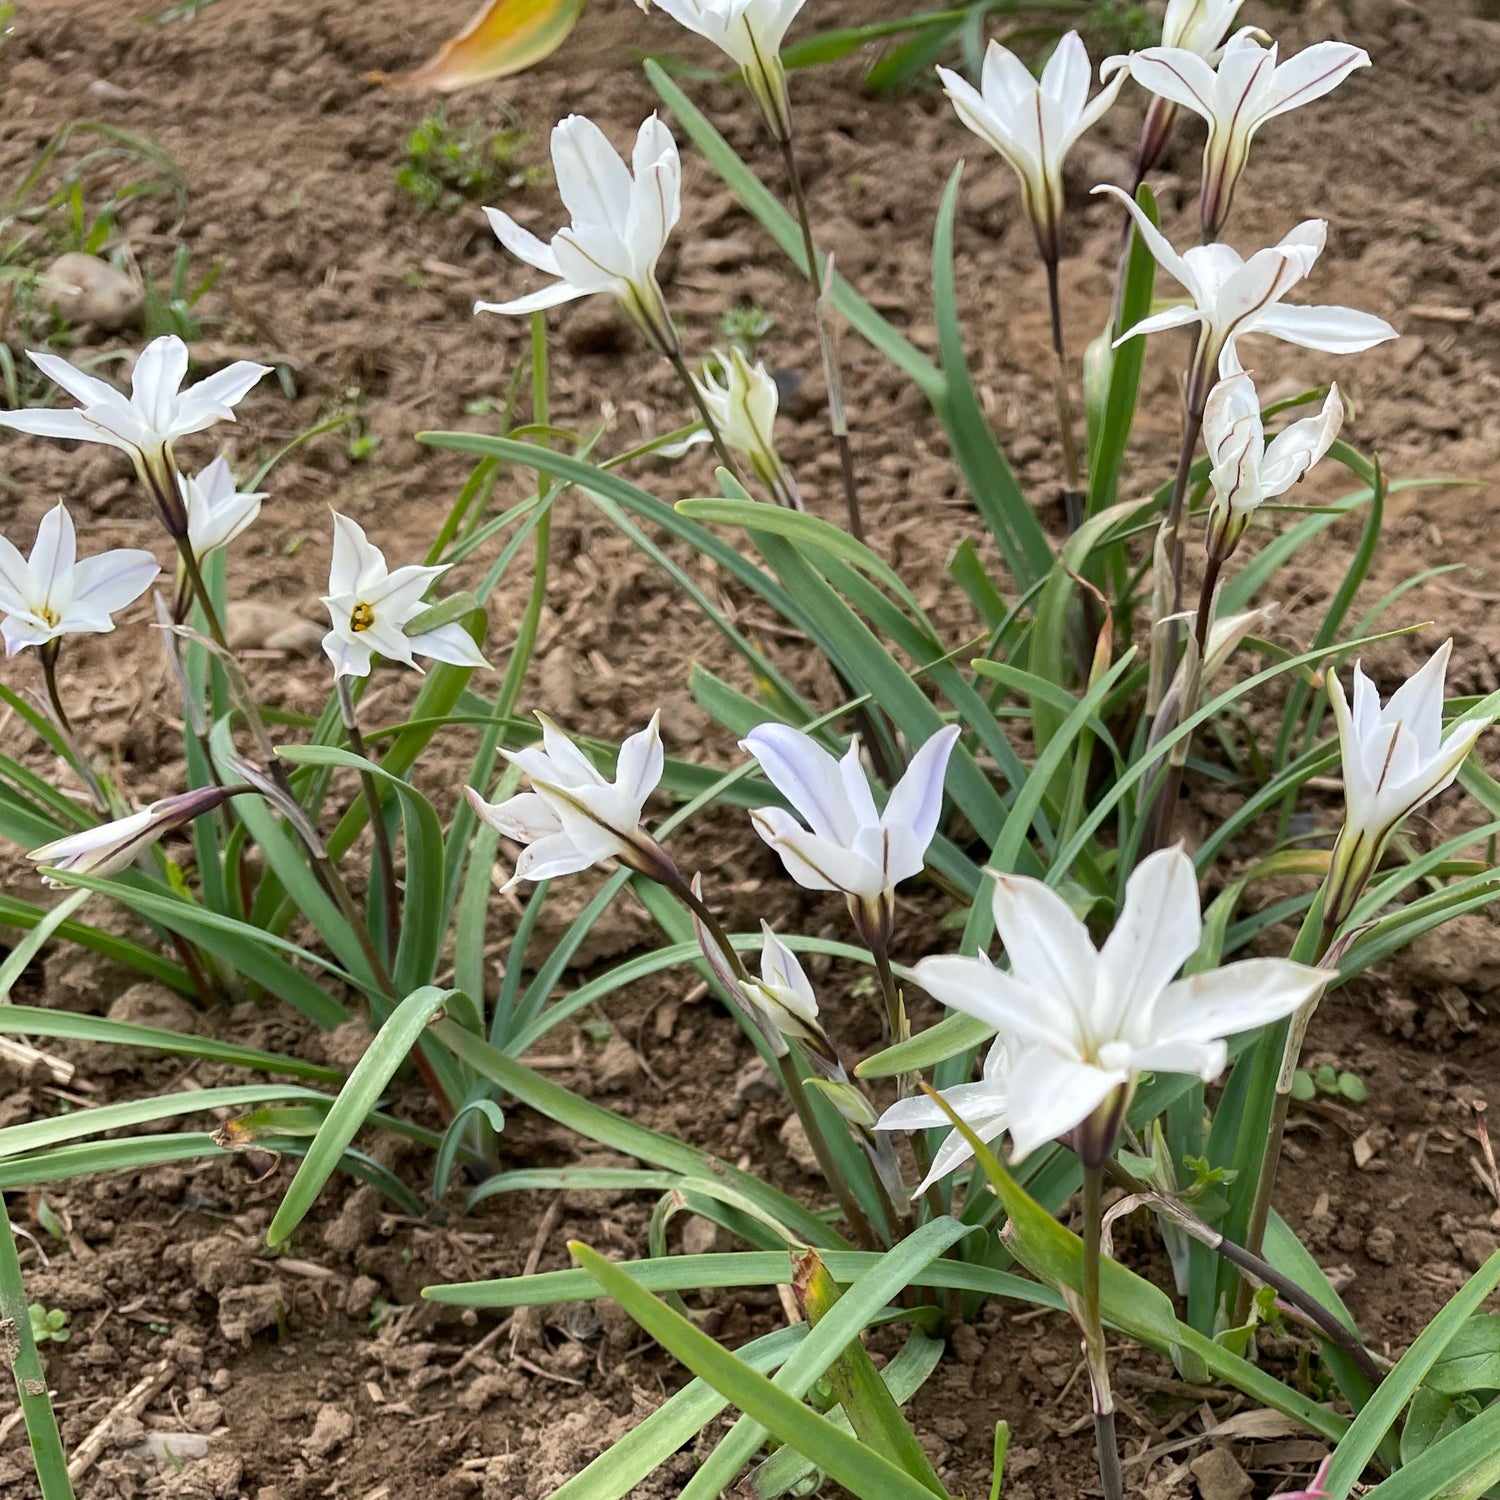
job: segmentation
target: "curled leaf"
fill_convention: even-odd
[[[585,0],[488,0],[458,34],[443,44],[432,58],[414,70],[395,75],[369,74],[370,79],[393,88],[453,92],[477,83],[521,73],[552,54],[568,36],[582,12]]]

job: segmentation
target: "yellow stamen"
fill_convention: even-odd
[[[350,629],[356,633],[362,632],[372,627],[375,622],[375,615],[372,606],[363,602],[355,604],[350,617]]]

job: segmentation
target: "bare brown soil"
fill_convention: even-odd
[[[611,1307],[558,1308],[497,1324],[419,1301],[425,1284],[563,1266],[571,1236],[618,1255],[642,1253],[650,1201],[619,1195],[523,1196],[424,1222],[396,1215],[369,1189],[338,1183],[281,1259],[263,1241],[290,1168],[238,1157],[43,1190],[68,1231],[65,1247],[38,1228],[35,1199],[13,1198],[33,1297],[70,1314],[73,1337],[47,1356],[70,1449],[153,1371],[159,1385],[137,1416],[119,1424],[78,1489],[82,1497],[542,1497],[651,1408],[681,1375]],[[470,317],[472,301],[521,284],[476,212],[423,213],[392,179],[405,137],[428,103],[371,89],[362,76],[422,57],[466,16],[459,0],[420,10],[388,0],[221,0],[189,23],[139,25],[131,5],[58,0],[25,7],[1,55],[0,182],[17,180],[57,125],[83,116],[157,138],[172,152],[190,187],[187,214],[148,198],[124,215],[123,232],[141,260],[161,272],[182,240],[200,269],[228,261],[203,311],[216,320],[201,358],[274,357],[291,379],[256,391],[229,435],[241,468],[329,413],[355,405],[380,446],[356,463],[342,434],[311,443],[277,468],[264,518],[234,555],[236,592],[273,612],[238,619],[268,692],[311,709],[326,691],[314,630],[289,652],[266,644],[273,625],[318,620],[331,503],[361,519],[397,562],[422,552],[467,472],[461,460],[416,445],[417,430],[491,425],[526,335],[520,323]],[[1294,45],[1332,34],[1366,45],[1376,60],[1329,101],[1266,130],[1236,211],[1235,238],[1247,250],[1320,213],[1331,234],[1310,295],[1378,311],[1403,329],[1401,341],[1350,361],[1257,345],[1262,390],[1283,395],[1336,375],[1359,409],[1349,434],[1399,477],[1440,474],[1481,484],[1395,494],[1368,600],[1434,562],[1464,565],[1402,601],[1403,619],[1434,618],[1458,636],[1452,691],[1492,691],[1500,681],[1492,507],[1500,453],[1500,22],[1491,0],[1353,0],[1272,7],[1252,3],[1245,13]],[[1295,1112],[1280,1204],[1345,1292],[1374,1347],[1396,1354],[1498,1239],[1500,1208],[1475,1173],[1471,1104],[1500,1095],[1495,922],[1473,915],[1333,997],[1315,1026],[1311,1052],[1366,1079],[1368,1103]],[[1042,280],[1012,186],[933,93],[872,98],[846,64],[797,81],[813,209],[842,270],[924,348],[934,341],[924,297],[935,203],[952,160],[969,156],[959,235],[960,286],[978,384],[1023,482],[1043,496],[1057,488]],[[590,508],[572,496],[558,516],[547,617],[527,702],[596,733],[623,734],[660,703],[671,753],[711,762],[730,748],[684,689],[688,659],[736,671],[690,605]],[[750,1049],[717,1007],[669,979],[608,1006],[609,1043],[566,1029],[538,1064],[570,1086],[816,1197],[781,1145],[779,1102],[746,1070]],[[1011,1500],[1087,1493],[1095,1478],[1075,1337],[1061,1320],[992,1306],[912,1406],[954,1492],[985,1493],[991,1423],[1012,1423]],[[687,155],[684,221],[665,281],[695,349],[708,346],[727,286],[775,313],[767,358],[806,380],[787,421],[787,453],[815,510],[840,514],[808,316],[778,257],[704,164]],[[915,391],[851,339],[848,390],[871,536],[941,620],[962,625],[944,567],[955,540],[978,529],[942,440]],[[1321,1448],[1289,1430],[1225,1427],[1240,1403],[1173,1386],[1159,1361],[1125,1352],[1119,1373],[1132,1494],[1217,1500],[1272,1492],[1311,1470]],[[457,119],[514,117],[536,136],[524,159],[541,163],[551,121],[577,108],[623,139],[655,103],[628,50],[680,42],[622,2],[594,6],[563,53],[531,74],[451,106]],[[137,619],[65,659],[64,690],[94,745],[137,796],[175,785],[181,759],[169,684],[150,634]],[[586,429],[607,418],[614,449],[683,421],[678,391],[617,318],[594,301],[557,313],[556,422]],[[360,1037],[323,1037],[270,1009],[204,1013],[77,953],[50,953],[16,998],[178,1026],[347,1062]],[[61,491],[100,545],[156,545],[117,456],[6,439],[0,449],[0,522],[19,539]],[[1078,150],[1067,286],[1074,344],[1104,319],[1118,220],[1086,188],[1128,176],[1138,99]],[[232,1081],[228,1072],[58,1046],[80,1069],[75,1088],[4,1075],[0,1123],[147,1091]],[[696,849],[742,921],[764,913],[836,931],[838,905],[804,907],[742,824],[726,819]],[[1175,447],[1175,345],[1148,354],[1145,426],[1126,488],[1159,484]],[[1340,577],[1357,532],[1351,521],[1277,578],[1288,642]],[[507,1167],[599,1157],[550,1123],[514,1108],[500,1145]],[[769,182],[780,183],[749,107],[731,85],[691,83],[694,94]],[[733,1343],[783,1316],[770,1295],[709,1298],[706,1327]],[[1187,243],[1197,163],[1184,145],[1159,182],[1168,224]],[[0,1493],[35,1493],[8,1391],[0,1397]],[[650,940],[642,913],[610,916],[585,956],[594,965]],[[179,1469],[131,1454],[152,1431],[200,1435],[207,1453]],[[707,464],[642,465],[643,480],[668,497],[705,490]],[[909,959],[941,939],[915,897],[901,924]],[[457,739],[433,770],[433,793],[453,796],[469,747]],[[518,196],[520,216],[549,227],[555,200],[546,180]],[[637,1493],[672,1496],[695,1464],[688,1451]],[[521,606],[519,591],[499,594],[491,640],[507,643]],[[861,1004],[835,969],[823,1004],[837,1016]],[[903,6],[830,4],[829,25]],[[391,677],[366,702],[395,712],[408,686]],[[1392,674],[1441,637],[1379,656]],[[25,657],[0,666],[8,684],[37,686]],[[7,888],[35,898],[37,887],[7,858]],[[6,749],[35,756],[20,727],[6,722]],[[395,1154],[388,1161],[420,1185],[426,1164]],[[496,952],[515,912],[496,901]],[[1138,1227],[1121,1253],[1151,1252]]]

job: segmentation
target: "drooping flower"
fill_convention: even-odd
[[[786,142],[791,136],[790,106],[781,52],[786,32],[802,8],[806,0],[636,0],[643,11],[649,11],[652,3],[686,28],[718,47],[737,65],[777,140]]]
[[[40,522],[29,560],[23,557],[13,544],[0,535],[0,611],[5,617],[0,626],[8,656],[30,646],[40,647],[65,635],[75,633],[104,633],[114,630],[112,615],[140,598],[161,571],[152,553],[137,549],[117,549],[77,561],[75,524],[61,501]]]
[[[552,130],[551,152],[559,193],[573,221],[545,244],[498,208],[484,209],[499,242],[520,260],[558,279],[551,285],[504,303],[476,302],[475,311],[514,314],[532,313],[598,292],[613,295],[657,349],[673,353],[679,345],[657,279],[657,262],[679,217],[681,167],[677,147],[668,127],[654,114],[640,126],[629,169],[599,127],[583,116],[571,115]]]
[[[1215,69],[1196,49],[1168,43],[1105,64],[1123,66],[1138,83],[1169,103],[1186,107],[1207,121],[1208,129],[1202,168],[1200,215],[1205,238],[1216,238],[1224,223],[1255,132],[1270,120],[1324,96],[1357,69],[1371,64],[1365,50],[1332,40],[1313,45],[1278,65],[1276,44],[1264,48],[1252,35],[1241,31],[1224,46]]]
[[[1010,1115],[1007,1082],[1009,1063],[1006,1041],[997,1039],[988,1052],[980,1081],[940,1089],[940,1096],[982,1142],[990,1145],[1007,1129]],[[914,1131],[949,1126],[949,1133],[932,1158],[931,1168],[913,1196],[920,1196],[927,1188],[967,1163],[974,1155],[973,1148],[938,1104],[923,1094],[897,1101],[882,1114],[875,1128],[884,1131]]]
[[[766,922],[761,920],[763,942],[759,980],[739,980],[739,987],[749,1005],[759,1011],[779,1036],[807,1043],[813,1051],[833,1058],[833,1049],[818,1019],[818,1005],[811,983],[795,953],[783,943]]]
[[[720,375],[704,370],[694,380],[719,433],[730,448],[746,457],[752,470],[780,504],[799,510],[804,508],[797,484],[779,456],[773,434],[779,403],[779,391],[775,380],[761,361],[752,366],[737,346],[719,360]],[[706,429],[700,428],[680,448],[712,441]]]
[[[1039,83],[1019,58],[992,38],[987,49],[977,90],[957,73],[942,66],[936,69],[961,121],[1009,162],[1021,181],[1026,211],[1031,221],[1043,260],[1054,265],[1060,256],[1063,207],[1063,165],[1070,148],[1110,107],[1124,80],[1118,75],[1089,103],[1091,68],[1084,44],[1075,31],[1064,35],[1044,68]]]
[[[220,421],[235,421],[233,408],[272,367],[239,360],[183,390],[189,363],[188,346],[177,335],[164,335],[150,342],[136,360],[129,398],[105,381],[79,370],[65,359],[43,352],[29,352],[33,363],[81,404],[76,410],[32,409],[0,413],[0,425],[35,435],[105,444],[127,452],[167,527],[174,537],[186,535],[186,517],[176,481],[175,439],[201,431]]]
[[[892,791],[883,811],[878,811],[860,761],[857,740],[839,762],[809,736],[784,724],[766,723],[752,730],[740,746],[756,758],[765,774],[805,821],[806,827],[784,809],[769,806],[752,812],[752,821],[761,838],[777,852],[791,878],[808,889],[844,892],[860,933],[873,948],[887,945],[894,916],[894,886],[923,870],[926,851],[937,831],[948,759],[960,733],[956,725],[939,729],[913,756],[907,770]]]
[[[363,528],[338,512],[333,513],[334,539],[328,594],[323,599],[333,625],[321,644],[338,677],[369,675],[374,652],[418,670],[415,655],[460,666],[482,667],[488,665],[462,624],[453,622],[411,635],[405,628],[428,609],[423,597],[433,581],[447,571],[447,566],[408,565],[390,571],[382,551],[369,542]]]
[[[1215,379],[1239,372],[1237,339],[1258,332],[1304,347],[1331,353],[1355,353],[1399,336],[1383,318],[1340,306],[1283,305],[1281,298],[1309,275],[1325,245],[1327,226],[1324,220],[1308,220],[1295,227],[1276,245],[1244,258],[1228,245],[1213,243],[1178,252],[1129,196],[1113,185],[1099,185],[1094,192],[1111,194],[1125,204],[1155,261],[1188,291],[1191,301],[1144,318],[1116,340],[1116,346],[1133,337],[1195,324],[1201,328],[1190,380],[1190,408],[1199,412]]]
[[[505,890],[522,881],[541,881],[576,872],[613,858],[654,878],[680,886],[682,881],[665,850],[641,826],[643,806],[661,779],[665,761],[657,712],[646,729],[626,739],[620,749],[614,781],[607,780],[581,750],[545,715],[536,714],[543,731],[543,745],[503,754],[527,776],[532,788],[495,805],[487,802],[472,786],[465,793],[476,814],[504,836],[526,845]]]
[[[57,885],[61,883],[44,872],[62,871],[105,877],[128,867],[142,851],[172,831],[188,826],[195,818],[220,806],[236,789],[213,785],[161,798],[133,814],[63,837],[31,851],[27,857],[45,873],[41,876],[46,884]]]
[[[239,493],[227,462],[221,454],[195,476],[177,475],[187,515],[188,538],[195,556],[199,559],[237,539],[258,517],[266,493]]]
[[[976,957],[926,957],[914,967],[913,978],[936,999],[992,1025],[1010,1047],[1005,1078],[1013,1159],[1020,1159],[1048,1141],[1070,1135],[1074,1150],[1091,1165],[1106,1159],[1142,1072],[1188,1072],[1209,1080],[1221,1073],[1228,1057],[1224,1038],[1281,1020],[1318,993],[1329,977],[1322,971],[1281,959],[1249,959],[1182,979],[1173,978],[1199,946],[1202,925],[1195,866],[1179,846],[1157,852],[1140,863],[1127,882],[1123,908],[1104,948],[1096,950],[1087,929],[1058,894],[1037,879],[1008,875],[997,878],[993,900],[995,925],[1011,962],[1007,973]]]
[[[1254,511],[1263,503],[1287,493],[1326,454],[1341,429],[1345,409],[1336,384],[1331,386],[1319,415],[1294,422],[1267,445],[1264,435],[1259,395],[1250,377],[1241,371],[1216,383],[1204,404],[1203,438],[1211,461],[1211,491],[1207,539],[1209,557],[1222,561],[1232,554]]]
[[[1453,645],[1451,638],[1382,705],[1376,687],[1355,663],[1352,713],[1336,673],[1328,672],[1328,687],[1339,735],[1346,806],[1345,820],[1335,844],[1325,892],[1324,926],[1335,928],[1347,919],[1396,829],[1413,812],[1451,785],[1476,740],[1495,720],[1478,719],[1456,726],[1444,736],[1442,721],[1446,671]]]

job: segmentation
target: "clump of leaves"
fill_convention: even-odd
[[[1354,1104],[1364,1103],[1368,1096],[1368,1088],[1362,1079],[1351,1071],[1338,1069],[1325,1062],[1312,1071],[1299,1069],[1293,1078],[1293,1098],[1300,1102],[1307,1102],[1321,1095],[1332,1096]]]
[[[61,1309],[47,1309],[40,1301],[28,1304],[28,1313],[33,1340],[39,1345],[49,1342],[61,1344],[68,1341],[71,1332],[67,1326],[69,1317],[68,1313]]]
[[[455,127],[440,110],[422,118],[412,130],[405,147],[406,160],[396,171],[397,182],[425,209],[451,212],[466,203],[493,199],[522,188],[539,174],[541,168],[522,164],[519,157],[532,138],[527,132],[511,126],[496,132],[479,123]]]
[[[747,359],[752,361],[756,358],[758,347],[774,327],[774,318],[764,307],[752,301],[733,303],[721,312],[718,320],[720,332],[731,345],[740,349]]]

